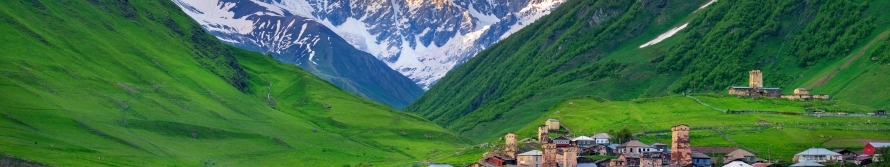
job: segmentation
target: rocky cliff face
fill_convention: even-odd
[[[356,49],[333,31],[312,18],[295,15],[288,11],[264,2],[244,0],[174,0],[185,12],[200,23],[203,27],[220,40],[239,47],[269,54],[278,60],[287,63],[299,65],[306,70],[344,89],[365,97],[388,105],[397,109],[405,107],[422,94],[423,90],[408,78],[390,68],[386,64],[367,53]]]
[[[175,0],[181,6],[207,6],[223,13],[201,13],[206,16],[225,14],[231,18],[246,18],[250,23],[250,17],[277,16],[296,16],[311,19],[330,29],[356,48],[369,53],[424,88],[428,88],[455,66],[464,62],[480,51],[548,13],[565,0],[212,0],[208,1],[188,0]],[[220,30],[221,34],[232,34],[267,33],[264,45],[273,53],[285,46],[304,46],[306,42],[312,42],[314,36],[300,36],[298,31],[284,32],[274,30],[276,22],[264,25],[253,22],[252,26],[245,26],[243,21],[233,21],[238,19],[219,19],[212,17],[203,22],[211,31]],[[218,35],[222,39],[232,43],[250,43],[252,39],[222,36]],[[306,51],[303,55],[311,56],[312,52]],[[293,24],[299,27],[301,22],[297,21]],[[197,10],[191,13],[199,13],[205,10]],[[306,41],[301,41],[300,37],[307,37]],[[290,21],[280,24],[291,25]],[[285,41],[289,39],[298,41]]]

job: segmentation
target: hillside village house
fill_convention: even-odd
[[[790,166],[791,167],[823,167],[826,166],[815,162],[809,161],[803,161],[798,163],[797,163]]]
[[[842,161],[843,159],[842,155],[840,154],[824,148],[811,148],[797,154],[793,157],[793,161],[796,162],[810,161],[822,163],[827,162],[833,162]]]
[[[654,150],[652,147],[636,140],[632,140],[630,141],[625,143],[618,146],[617,151],[619,153],[634,153],[649,152],[650,150]]]
[[[571,140],[573,141],[581,148],[585,148],[591,145],[595,144],[595,140],[592,138],[585,136],[581,136],[573,139]]]
[[[523,153],[517,155],[518,165],[521,167],[541,167],[542,161],[541,157],[542,155],[542,151],[537,150],[534,150]]]
[[[825,94],[818,94],[814,95],[810,94],[810,90],[803,88],[799,88],[795,89],[793,94],[781,94],[781,88],[772,88],[764,87],[763,78],[763,74],[761,70],[750,70],[749,73],[749,86],[732,86],[728,89],[728,93],[732,95],[736,95],[746,97],[752,97],[756,99],[761,97],[772,98],[782,98],[792,100],[806,100],[819,99],[826,100],[830,99],[829,95]]]
[[[611,144],[610,142],[611,136],[605,133],[598,133],[595,135],[591,137],[595,140],[596,145],[597,144],[607,145]]]
[[[708,156],[702,153],[696,151],[692,151],[692,162],[693,166],[698,167],[711,167],[711,158]]]
[[[549,131],[550,130],[559,130],[560,124],[560,122],[558,120],[554,119],[548,119],[545,123],[545,124]]]
[[[729,153],[724,156],[724,162],[722,163],[728,163],[734,161],[741,161],[747,163],[751,163],[755,162],[756,158],[757,157],[753,154],[749,152],[742,149],[738,149],[734,151]]]
[[[879,148],[886,147],[890,147],[890,142],[870,142],[866,144],[863,150],[863,154],[872,155],[874,155],[876,151],[878,151]],[[879,152],[878,154],[880,154]]]

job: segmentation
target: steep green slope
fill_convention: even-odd
[[[890,119],[874,117],[809,117],[774,114],[727,114],[700,104],[694,99],[676,95],[662,97],[637,99],[629,101],[600,101],[594,98],[576,97],[567,99],[558,103],[550,109],[544,115],[517,131],[521,138],[536,136],[536,128],[551,118],[559,119],[561,124],[569,128],[573,135],[591,135],[600,132],[618,131],[626,127],[634,133],[643,134],[638,136],[641,141],[649,144],[657,142],[671,143],[670,128],[675,125],[686,124],[694,128],[690,133],[692,146],[727,146],[743,148],[755,154],[759,158],[771,158],[791,162],[793,155],[813,146],[833,149],[838,148],[856,150],[865,146],[857,139],[890,139]],[[744,109],[781,110],[785,108],[800,108],[808,103],[800,101],[785,101],[755,100],[731,96],[709,95],[710,96],[695,96],[706,104],[713,107],[738,110]],[[856,106],[845,102],[819,101],[825,105]],[[773,124],[758,125],[754,124],[762,120]]]
[[[890,15],[885,12],[890,4],[884,1],[856,1],[852,2],[824,1],[718,1],[702,9],[698,9],[707,1],[616,1],[570,0],[552,13],[487,49],[450,73],[404,111],[416,112],[443,126],[478,141],[489,139],[522,126],[535,119],[560,100],[574,95],[593,95],[613,100],[620,100],[668,95],[685,91],[723,92],[729,85],[747,85],[747,70],[762,68],[767,86],[783,87],[788,92],[797,87],[809,87],[807,81],[826,76],[817,74],[850,57],[889,27],[886,21]],[[873,61],[858,59],[861,65],[874,67],[853,68],[840,79],[832,79],[820,86],[811,87],[814,93],[831,93],[842,99],[872,108],[886,108],[888,97],[862,96],[851,99],[852,92],[866,92],[886,89],[873,82],[858,82],[863,80],[882,81],[889,78],[874,71],[884,68]],[[654,45],[643,48],[638,47],[663,33],[687,23],[687,27],[672,37]],[[851,76],[866,77],[853,80]],[[873,49],[866,48],[868,56]]]
[[[400,112],[345,91],[293,65],[282,64],[266,56],[224,45],[203,30],[168,0],[144,1],[109,0],[77,1],[54,1],[24,0],[0,4],[0,46],[4,51],[0,56],[0,114],[0,153],[47,164],[65,166],[339,166],[364,162],[387,165],[405,165],[446,154],[467,141],[419,116]]]

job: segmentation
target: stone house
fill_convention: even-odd
[[[756,161],[756,156],[753,154],[745,150],[741,149],[738,149],[734,151],[729,153],[724,156],[724,162],[722,163],[726,164],[729,163],[733,161],[741,161],[747,163],[752,163]]]
[[[542,161],[542,156],[543,152],[539,150],[534,150],[523,153],[517,155],[517,165],[521,167],[541,167],[543,160]]]
[[[560,122],[558,120],[554,119],[548,119],[545,123],[546,127],[547,125],[548,130],[559,130],[560,126]]]
[[[632,140],[630,141],[625,143],[618,146],[617,151],[617,153],[640,153],[645,151],[648,152],[651,148],[652,147],[636,140]]]

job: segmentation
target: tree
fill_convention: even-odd
[[[876,160],[874,159],[881,161],[875,163],[875,167],[890,167],[890,151],[890,147],[883,147],[875,149],[875,153],[881,152],[879,153],[881,153],[878,157],[874,157],[873,160]]]
[[[633,140],[633,134],[630,130],[630,129],[626,127],[620,131],[613,137],[621,143]]]

